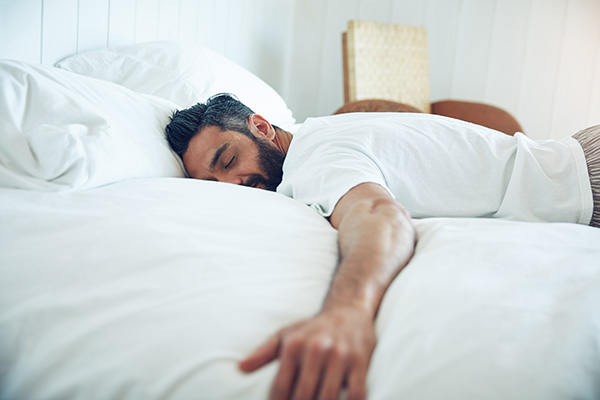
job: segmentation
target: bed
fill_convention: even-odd
[[[0,399],[266,399],[277,362],[249,375],[238,371],[237,363],[278,329],[318,312],[338,261],[336,230],[307,206],[276,193],[219,183],[186,179],[180,160],[169,149],[162,130],[173,110],[191,105],[217,92],[231,92],[274,123],[293,132],[299,125],[283,99],[263,81],[212,50],[173,42],[154,42],[78,54],[53,67],[8,60],[0,61]],[[376,319],[378,342],[368,371],[368,399],[600,399],[600,230],[582,225],[460,218],[414,219],[419,239],[415,256],[386,292]]]

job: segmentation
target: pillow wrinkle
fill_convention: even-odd
[[[24,189],[57,191],[87,189],[105,185],[127,179],[146,177],[183,177],[184,173],[179,159],[170,149],[165,139],[164,128],[176,105],[163,99],[134,92],[122,86],[55,68],[21,62],[7,60],[0,62],[0,112],[4,117],[0,121],[0,187]]]

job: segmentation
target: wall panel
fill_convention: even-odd
[[[108,45],[108,24],[109,0],[79,0],[78,5],[78,24],[77,47],[77,52],[82,52],[94,50]]]
[[[429,0],[425,10],[424,25],[427,29],[428,34],[429,54],[430,78],[430,88],[432,100],[441,100],[451,98],[451,93],[453,80],[453,73],[455,64],[457,42],[461,8],[462,2],[459,0]]]
[[[392,1],[388,0],[360,0],[358,12],[361,19],[369,20],[373,20],[381,22],[391,22],[392,10]]]
[[[253,31],[245,25],[245,19],[242,13],[244,6],[244,2],[239,0],[224,0],[220,2],[223,8],[218,13],[220,21],[214,27],[214,34],[220,44],[216,48],[229,58],[239,63],[243,63],[243,54],[247,45],[260,52],[259,48],[265,46],[265,39],[259,37],[254,44],[248,43],[248,37],[246,34],[236,37],[236,33]],[[254,9],[259,8],[258,12],[252,16],[253,22],[256,26],[261,26],[259,32],[263,33],[269,29],[265,25],[264,12],[260,12],[264,9],[265,0],[259,0],[254,2],[245,2],[247,6],[249,3],[254,5]]]
[[[306,117],[320,115],[324,113],[331,113],[332,108],[319,103],[319,97],[323,90],[339,90],[342,84],[341,77],[335,82],[328,83],[326,88],[320,88],[319,86],[322,63],[321,57],[322,43],[325,34],[334,34],[326,29],[327,23],[323,7],[326,3],[321,0],[299,0],[294,10],[294,28],[290,44],[294,50],[290,65],[289,84],[290,89],[285,98],[300,121],[303,121]],[[337,64],[341,74],[341,58]],[[336,68],[333,64],[330,68]]]
[[[531,0],[498,0],[496,4],[494,15],[494,25],[489,46],[490,50],[489,65],[487,71],[484,101],[488,103],[502,105],[503,108],[512,113],[517,111],[519,88],[521,84],[526,47],[525,46],[528,29],[528,21],[530,14]]]
[[[260,59],[260,57],[256,57],[256,44],[262,43],[261,36],[264,21],[259,18],[264,14],[263,8],[269,6],[263,2],[243,2],[234,7],[231,13],[236,13],[235,21],[239,21],[236,29],[244,33],[242,37],[232,37],[233,41],[237,43],[235,52],[238,53],[237,62],[245,66],[253,72],[257,73],[265,68],[263,63]],[[281,14],[276,18],[283,18]],[[285,53],[283,53],[279,56],[284,57]],[[279,32],[277,36],[283,36]]]
[[[135,43],[136,23],[136,0],[109,0],[109,13],[108,36],[108,46],[113,46],[130,45]]]
[[[136,6],[134,40],[136,43],[152,41],[158,40],[159,12],[159,0],[138,0]]]
[[[492,36],[492,31],[494,24],[494,16],[495,0],[462,0],[460,10],[456,47],[454,49],[454,63],[452,67],[452,80],[449,97],[454,99],[477,100],[484,98],[486,79],[490,56],[490,48],[489,44]]]
[[[34,63],[41,62],[42,52],[42,30],[43,22],[42,18],[43,0],[21,0],[19,1],[7,1],[2,3],[2,13],[3,37],[0,38],[0,58],[16,59]]]
[[[362,15],[360,10],[364,7],[364,0],[357,0],[351,1],[337,0],[335,1],[330,1],[327,8],[325,9],[326,31],[323,36],[322,43],[318,56],[320,60],[320,70],[316,87],[318,92],[316,100],[317,102],[316,107],[321,110],[328,110],[328,113],[332,113],[343,105],[343,84],[342,57],[342,32],[347,31],[347,21],[357,19]],[[334,87],[332,83],[336,84]]]
[[[596,124],[600,124],[600,36],[597,38],[596,53],[594,64],[594,76],[590,84],[593,89],[590,101],[588,117],[586,125],[589,126]]]
[[[78,0],[54,0],[50,1],[46,0],[43,4],[42,59],[42,63],[51,65],[60,60],[77,52],[78,16]]]
[[[415,26],[425,26],[425,13],[427,8],[428,2],[427,0],[418,1],[410,0],[396,0],[391,2],[390,21],[392,22]]]
[[[596,51],[590,51],[590,44],[594,44],[593,49],[599,49],[598,39],[600,35],[600,1],[591,3],[586,6],[585,2],[579,1],[572,1],[567,3],[565,15],[565,24],[558,69],[554,101],[552,105],[551,116],[551,136],[557,138],[574,133],[583,127],[579,121],[585,121],[588,117],[590,104],[593,94],[593,86]],[[569,115],[568,120],[560,116],[564,114]]]
[[[209,0],[198,0],[197,29],[197,36],[196,43],[213,48],[214,42],[214,24],[220,22],[216,12],[216,2]]]
[[[198,13],[198,2],[194,0],[181,0],[179,7],[179,16],[178,33],[177,35],[179,40],[192,42],[196,40],[198,27],[197,21]]]
[[[228,45],[227,34],[231,32],[230,28],[231,26],[228,18],[230,10],[231,4],[230,5],[231,0],[222,0],[218,2],[214,2],[212,10],[213,14],[209,16],[208,15],[209,21],[207,22],[210,27],[211,33],[210,37],[212,39],[208,46],[226,55],[229,54],[229,49]],[[259,24],[261,23],[255,20],[255,24]],[[257,43],[257,47],[262,44]]]
[[[546,138],[551,137],[551,124],[554,100],[556,93],[556,88],[555,84],[558,77],[558,68],[565,24],[566,1],[558,1],[532,0],[531,11],[529,18],[522,80],[519,92],[519,103],[517,109],[517,114],[525,132],[535,137]]]
[[[180,22],[180,2],[177,0],[160,0],[158,10],[158,31],[157,40],[178,40],[178,26]]]

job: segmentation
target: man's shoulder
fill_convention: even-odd
[[[294,134],[294,136],[302,136],[317,132],[327,130],[331,132],[347,132],[351,130],[359,129],[370,124],[377,123],[383,123],[395,121],[408,121],[414,119],[420,119],[428,114],[395,113],[361,112],[349,113],[326,116],[314,117],[308,117]]]
[[[321,123],[325,124],[329,123],[332,124],[350,122],[379,119],[383,120],[390,119],[425,119],[430,118],[433,114],[417,113],[411,113],[405,112],[401,113],[391,112],[353,112],[351,113],[346,113],[324,116],[314,117],[310,117],[305,120],[304,124],[308,123],[315,124]]]
[[[307,118],[297,131],[296,133],[306,134],[317,129],[332,127],[342,127],[363,126],[376,123],[377,124],[399,124],[415,126],[419,126],[423,124],[430,125],[455,125],[457,122],[467,124],[466,122],[447,117],[432,114],[422,113],[398,112],[354,112],[327,116],[313,117]]]

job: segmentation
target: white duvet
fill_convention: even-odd
[[[300,203],[275,193],[218,183],[171,178],[132,179],[83,192],[41,192],[0,188],[0,399],[133,399],[265,399],[277,367],[277,362],[246,376],[235,364],[280,327],[317,313],[337,263],[336,233],[325,220]],[[368,399],[600,399],[600,230],[580,225],[524,223],[481,219],[428,219],[414,221],[420,237],[415,257],[389,288],[375,321],[379,338],[368,375]]]

